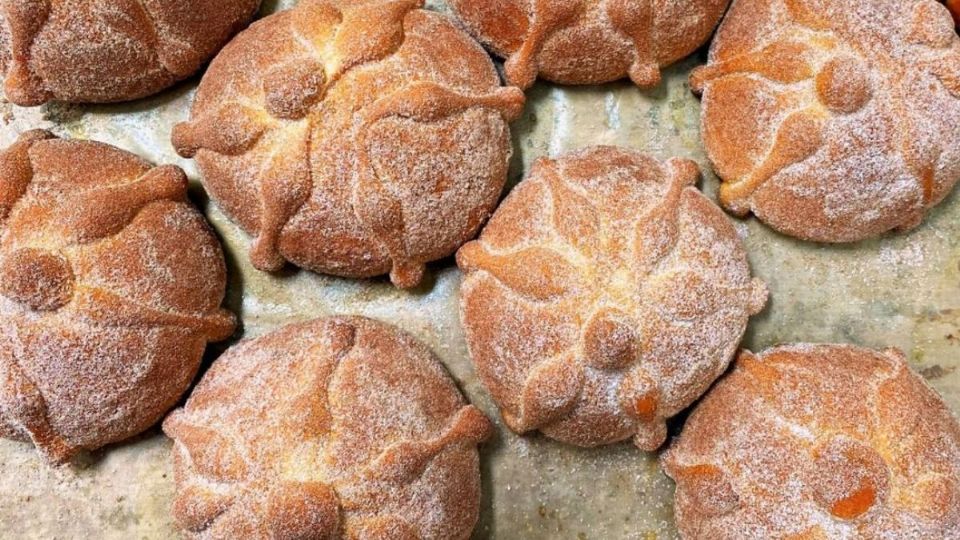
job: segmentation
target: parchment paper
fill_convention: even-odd
[[[55,104],[32,110],[0,104],[0,145],[7,146],[23,130],[44,127],[64,136],[109,142],[156,162],[182,165],[194,181],[192,196],[224,240],[231,277],[227,305],[242,317],[244,338],[256,337],[285,324],[331,314],[359,314],[394,323],[419,337],[437,353],[470,400],[485,410],[500,426],[498,438],[482,448],[483,504],[475,538],[518,539],[664,539],[677,537],[672,515],[673,485],[658,469],[655,455],[639,452],[628,443],[595,450],[578,449],[535,436],[518,437],[506,429],[471,368],[456,309],[460,275],[451,258],[433,265],[426,283],[410,293],[394,289],[386,280],[352,281],[291,270],[276,276],[255,271],[248,262],[249,239],[203,194],[193,162],[179,158],[168,143],[173,124],[186,118],[196,78],[154,98],[117,106],[74,106]],[[877,347],[900,346],[956,413],[960,410],[960,202],[955,194],[934,211],[916,231],[847,246],[824,246],[796,241],[775,233],[753,219],[734,221],[747,245],[754,273],[768,282],[773,298],[766,311],[752,320],[743,346],[756,350],[788,341],[845,342]],[[156,428],[138,438],[91,455],[78,467],[56,470],[44,466],[30,445],[0,439],[0,538],[170,538],[176,535],[167,511],[174,495],[169,441]],[[706,175],[701,188],[713,197],[718,183],[711,173],[699,140],[699,104],[685,82],[690,69],[703,61],[703,52],[667,70],[663,85],[647,93],[625,83],[583,88],[562,88],[540,82],[529,92],[527,112],[513,127],[515,153],[510,185],[519,181],[536,158],[596,144],[616,144],[639,149],[660,158],[686,156],[699,162]],[[288,7],[295,1],[266,2],[265,14]],[[228,344],[210,347],[208,363]]]

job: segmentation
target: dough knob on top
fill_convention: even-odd
[[[231,348],[214,363],[183,408],[172,413],[164,422],[164,431],[173,439],[177,497],[172,509],[175,522],[189,538],[224,539],[240,536],[282,538],[467,539],[477,521],[481,496],[477,445],[493,435],[493,426],[480,410],[466,403],[444,369],[428,349],[408,335],[388,325],[359,317],[334,317],[290,326]],[[241,383],[257,379],[257,386]]]
[[[920,224],[928,211],[947,196],[960,177],[960,146],[949,144],[960,135],[960,42],[946,7],[933,0],[910,0],[905,2],[824,0],[816,2],[792,0],[740,0],[732,5],[711,46],[709,63],[691,73],[691,88],[703,97],[703,138],[708,155],[723,183],[719,197],[723,206],[739,217],[751,213],[778,231],[804,240],[835,243],[860,241],[893,230],[907,230]]]
[[[482,382],[494,397],[508,426],[519,433],[538,430],[553,438],[580,446],[596,446],[632,438],[638,448],[653,451],[667,439],[666,420],[694,401],[724,371],[745,329],[747,318],[761,310],[768,294],[762,282],[751,278],[742,244],[725,216],[693,187],[700,175],[695,162],[676,158],[663,163],[629,150],[612,147],[596,147],[540,162],[498,209],[478,240],[465,244],[456,257],[465,275],[461,288],[461,315],[472,359]]]
[[[48,463],[63,464],[80,451],[91,450],[131,437],[151,427],[179,398],[195,376],[207,342],[227,338],[236,326],[235,317],[219,307],[226,289],[226,271],[220,246],[205,220],[186,200],[186,177],[178,167],[154,167],[128,152],[97,142],[61,140],[46,131],[27,132],[0,154],[0,436],[32,442]]]
[[[196,158],[210,196],[253,237],[250,260],[261,271],[277,271],[288,262],[308,270],[352,278],[366,278],[386,274],[397,287],[412,288],[421,283],[428,263],[449,255],[475,234],[496,204],[505,183],[511,148],[508,123],[519,116],[525,100],[519,88],[502,88],[494,66],[484,51],[445,17],[420,9],[422,2],[411,0],[361,3],[314,0],[270,16],[237,37],[212,63],[198,90],[190,120],[175,127],[172,142],[182,156]]]
[[[960,535],[960,424],[937,393],[911,370],[902,352],[894,349],[879,351],[844,345],[798,344],[774,348],[758,354],[743,351],[730,373],[719,381],[688,417],[682,432],[661,459],[665,472],[677,482],[675,509],[679,531],[684,538],[736,539],[746,537],[780,538],[785,537],[842,538],[852,534],[868,538],[953,538]]]

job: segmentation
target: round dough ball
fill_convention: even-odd
[[[729,0],[448,0],[451,6],[470,32],[499,56],[506,59],[505,71],[509,82],[525,89],[531,86],[538,76],[562,84],[595,84],[613,81],[629,76],[639,87],[655,87],[661,80],[660,69],[690,54],[707,41],[727,7]]]
[[[736,215],[754,214],[762,221],[781,232],[805,240],[825,242],[851,242],[918,225],[929,209],[943,200],[960,178],[960,43],[949,13],[943,5],[933,0],[738,0],[731,8],[712,43],[709,64],[693,72],[690,85],[703,95],[702,132],[708,155],[722,181],[720,203]]]
[[[325,538],[423,540],[468,538],[479,516],[480,482],[477,444],[492,435],[492,423],[476,408],[467,404],[439,361],[413,337],[383,323],[356,317],[335,317],[294,325],[233,347],[213,364],[186,404],[166,419],[163,429],[175,440],[174,459],[177,493],[172,516],[187,537],[200,539]]]
[[[4,74],[4,92],[9,100],[21,106],[41,105],[49,100],[90,103],[126,101],[152,95],[195,73],[231,36],[251,19],[259,7],[259,0],[0,0],[0,74]]]
[[[286,261],[317,272],[357,278],[389,273],[395,285],[412,288],[421,281],[426,263],[448,256],[474,235],[496,205],[505,182],[512,148],[507,121],[519,115],[525,99],[517,88],[501,88],[495,68],[483,49],[444,16],[419,9],[420,0],[361,2],[349,0],[306,0],[291,10],[272,15],[243,32],[215,59],[199,87],[190,122],[175,127],[173,144],[184,157],[196,156],[208,193],[248,232],[256,235],[250,258],[257,269],[278,271]]]
[[[795,345],[775,348],[756,355],[744,351],[736,361],[734,370],[717,384],[690,415],[682,433],[662,459],[665,471],[677,481],[675,512],[681,535],[686,539],[793,538],[960,538],[960,424],[934,390],[910,369],[902,353],[894,349],[879,351],[841,345]]]
[[[748,317],[762,309],[767,297],[766,286],[751,278],[746,255],[740,240],[724,213],[693,187],[700,174],[695,162],[675,158],[664,164],[635,152],[611,147],[597,147],[535,164],[531,173],[505,200],[477,241],[464,245],[456,259],[466,274],[461,289],[461,317],[477,373],[498,404],[508,426],[520,433],[536,429],[555,439],[588,447],[633,438],[639,448],[653,451],[666,439],[666,420],[693,402],[725,371],[744,332]]]
[[[225,295],[226,269],[219,242],[202,216],[186,200],[187,179],[179,167],[154,167],[129,153],[101,143],[60,140],[45,131],[27,132],[0,156],[0,436],[33,442],[48,462],[63,463],[80,450],[91,450],[135,435],[155,424],[178,400],[196,376],[206,344],[231,336],[235,325],[233,316],[219,307]]]

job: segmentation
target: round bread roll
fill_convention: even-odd
[[[81,450],[91,450],[135,435],[155,424],[181,397],[197,373],[207,342],[227,338],[236,326],[233,316],[219,307],[225,295],[226,269],[219,243],[202,216],[186,200],[187,177],[177,166],[153,167],[132,154],[101,143],[59,140],[45,131],[31,131],[0,155],[0,436],[32,442],[49,462],[62,463]]]
[[[757,355],[742,352],[731,374],[720,381],[691,414],[680,437],[662,458],[665,471],[677,481],[675,512],[681,536],[686,539],[732,539],[755,538],[837,539],[850,538],[901,539],[960,538],[960,424],[934,390],[910,370],[902,353],[894,349],[879,351],[840,345],[795,345],[772,349]]]
[[[197,93],[190,122],[176,126],[172,140],[183,157],[196,157],[210,195],[247,231],[257,236],[250,256],[255,267],[267,271],[279,270],[286,260],[309,270],[348,277],[371,277],[389,272],[395,285],[412,288],[421,281],[426,263],[449,255],[474,235],[496,205],[506,180],[511,148],[508,120],[518,117],[525,100],[519,88],[501,88],[496,70],[483,49],[442,15],[418,9],[422,0],[305,0],[292,10],[269,16],[238,36],[213,62]]]
[[[189,537],[206,539],[323,538],[422,540],[468,538],[479,516],[480,482],[477,444],[492,435],[492,423],[476,408],[467,404],[439,361],[413,337],[383,323],[357,317],[335,317],[294,325],[234,347],[218,359],[197,387],[184,408],[169,415],[163,427],[173,439],[177,497],[172,509],[175,522]]]
[[[5,74],[4,89],[7,99],[20,106],[36,106],[51,100],[98,103],[132,100],[154,94],[195,73],[237,30],[248,22],[257,11],[261,0],[0,0],[0,73]]]
[[[461,317],[478,375],[496,401],[509,428],[521,433],[536,429],[553,438],[580,446],[595,446],[630,438],[643,450],[656,450],[666,439],[666,420],[690,404],[726,369],[745,330],[748,317],[762,310],[768,295],[764,283],[751,279],[747,258],[739,237],[723,212],[693,187],[700,174],[695,162],[676,158],[664,163],[628,150],[599,146],[553,160],[538,160],[528,177],[505,200],[479,238],[461,248],[456,259],[466,275],[461,288]]]
[[[693,72],[690,85],[703,95],[702,132],[707,152],[723,182],[720,193],[721,205],[739,216],[751,212],[776,230],[808,241],[849,242],[919,225],[927,211],[945,198],[960,177],[960,42],[947,8],[933,0],[802,0],[736,0],[713,41],[708,65]]]
[[[687,56],[707,41],[727,7],[729,0],[586,0],[447,0],[468,30],[483,43],[506,60],[505,71],[509,82],[524,89],[530,87],[538,76],[562,84],[596,84],[628,77],[641,88],[656,86],[661,80],[660,68]]]

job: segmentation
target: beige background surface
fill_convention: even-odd
[[[823,246],[799,242],[776,234],[753,219],[735,222],[747,245],[755,273],[768,282],[773,302],[750,325],[744,346],[756,350],[787,341],[844,342],[880,347],[898,345],[958,414],[960,410],[960,204],[956,194],[935,210],[918,230],[849,246]],[[672,482],[659,472],[655,455],[640,452],[626,444],[595,450],[574,449],[537,436],[517,437],[500,425],[499,438],[483,448],[484,500],[476,538],[519,539],[660,539],[676,537],[672,514]],[[80,467],[52,470],[43,465],[29,445],[0,440],[0,538],[167,538],[175,535],[167,512],[173,493],[169,441],[155,429],[137,439],[91,455]],[[225,241],[231,277],[228,305],[242,317],[244,338],[260,335],[285,324],[336,313],[365,315],[397,324],[425,341],[441,358],[470,399],[500,422],[494,406],[473,374],[457,315],[457,290],[461,276],[450,258],[432,266],[428,281],[416,291],[400,292],[383,280],[352,281],[293,271],[275,277],[255,271],[246,259],[250,240],[207,200],[196,182],[192,195]],[[694,57],[668,70],[662,87],[646,93],[624,83],[588,88],[559,88],[540,83],[530,91],[527,112],[513,127],[515,152],[510,184],[517,182],[536,158],[596,144],[621,144],[661,157],[684,156],[700,162],[706,176],[701,188],[713,197],[717,185],[698,139],[699,104],[686,86],[686,75],[700,61]],[[53,104],[36,110],[0,105],[0,145],[6,146],[23,130],[44,126],[61,135],[109,142],[159,163],[178,163],[197,181],[196,167],[175,155],[168,141],[173,124],[186,118],[195,80],[151,99],[120,106],[79,107]],[[267,13],[296,3],[290,0],[267,3]]]

